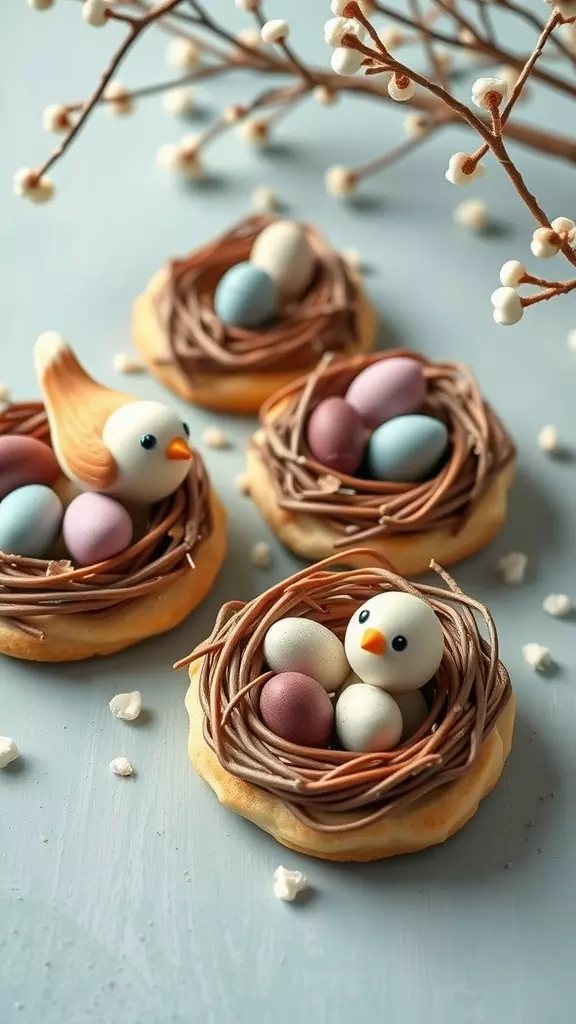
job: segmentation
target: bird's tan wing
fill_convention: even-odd
[[[118,407],[135,398],[104,387],[93,380],[81,366],[71,349],[56,335],[43,335],[38,339],[35,349],[36,368],[49,420],[54,450],[65,474],[75,478],[90,490],[106,490],[114,484],[117,474],[116,462],[102,441],[102,429],[107,419]]]

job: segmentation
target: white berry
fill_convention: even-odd
[[[82,10],[82,15],[86,24],[92,27],[101,27],[105,25],[107,20],[107,3],[103,0],[84,0]]]
[[[526,273],[524,265],[515,260],[510,260],[502,265],[499,276],[502,286],[506,287],[517,288],[521,283]]]
[[[192,70],[198,65],[200,57],[198,47],[192,40],[185,38],[176,38],[169,43],[166,52],[166,59],[169,66],[181,70]]]
[[[165,110],[169,113],[175,116],[184,116],[191,112],[194,108],[194,101],[192,91],[185,87],[178,87],[167,91],[163,98],[163,105]]]
[[[262,40],[266,43],[271,44],[284,42],[289,37],[289,26],[287,22],[281,19],[273,19],[265,23],[261,29],[261,34]]]

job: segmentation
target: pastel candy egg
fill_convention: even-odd
[[[310,415],[307,426],[307,440],[312,455],[323,465],[335,471],[352,475],[358,468],[362,460],[365,446],[365,431],[362,422],[353,408],[341,397],[330,397],[319,403]]]
[[[401,712],[395,700],[385,691],[366,684],[356,684],[348,687],[343,691],[336,704],[335,714],[336,732],[344,749],[361,752],[374,752],[390,750],[396,746],[401,737],[403,725]]]
[[[403,723],[403,727],[401,739],[403,742],[415,734],[428,716],[429,710],[428,706],[424,697],[420,690],[415,690],[405,693],[395,693],[394,698],[401,712]]]
[[[420,364],[417,360],[405,357],[395,357],[375,362],[364,370],[352,381],[345,395],[346,400],[357,412],[365,425],[374,429],[391,418],[411,413],[422,405],[426,394],[426,381]]]
[[[39,484],[30,484],[11,491],[0,503],[0,550],[6,553],[35,558],[43,558],[48,552],[59,534],[63,513],[62,505],[58,497],[49,487]]]
[[[263,685],[260,696],[260,713],[264,722],[271,731],[289,742],[308,747],[326,747],[333,730],[334,713],[331,701],[326,691],[318,681],[304,674],[293,672],[287,672],[274,676]]]
[[[249,262],[245,261],[232,266],[219,281],[214,294],[214,310],[221,321],[227,325],[244,328],[256,328],[269,322],[275,317],[277,306],[277,288],[275,283],[265,271]]]
[[[315,267],[313,254],[304,227],[295,221],[284,220],[273,223],[263,230],[254,242],[250,257],[251,263],[267,272],[276,283],[279,291],[284,298],[291,299],[299,298],[306,290],[313,276]]]
[[[0,501],[11,491],[28,484],[40,484],[51,486],[60,474],[60,469],[52,449],[46,444],[33,437],[14,435],[0,436]]]
[[[448,448],[448,433],[444,423],[429,416],[417,415],[407,415],[388,420],[377,428],[371,436],[368,445],[367,463],[370,474],[377,480],[395,482],[415,482],[426,479],[432,472]]]
[[[350,670],[346,658],[342,642],[325,626],[311,619],[294,617],[286,617],[275,622],[268,630],[264,638],[264,656],[270,668],[277,673],[301,673],[316,679],[327,692],[333,692],[341,686]]]
[[[107,496],[97,493],[87,492],[81,494],[73,500],[66,510],[63,522],[63,538],[70,556],[80,566],[97,564],[123,551],[131,544],[133,526],[129,513],[119,502]]]

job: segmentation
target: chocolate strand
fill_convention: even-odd
[[[335,549],[343,548],[387,534],[410,533],[442,529],[455,533],[464,528],[469,517],[497,476],[515,457],[515,448],[505,429],[489,405],[483,400],[474,377],[466,366],[456,363],[435,364],[411,350],[391,350],[369,356],[358,356],[329,363],[322,361],[314,373],[287,386],[265,403],[261,411],[263,440],[253,441],[269,472],[279,506],[291,512],[321,517],[336,532],[342,535],[335,543]],[[325,398],[343,394],[360,371],[380,360],[399,357],[411,358],[420,363],[427,382],[427,396],[423,412],[438,418],[446,424],[450,439],[450,457],[435,476],[426,482],[405,484],[356,478],[329,470],[313,458],[304,440],[306,422],[313,409]]]
[[[326,351],[345,353],[353,349],[357,341],[356,308],[356,290],[344,261],[313,227],[306,226],[306,233],[315,258],[316,270],[312,284],[303,299],[285,306],[277,321],[254,330],[231,327],[221,323],[213,309],[214,290],[223,273],[233,265],[248,259],[253,242],[263,229],[275,221],[273,217],[251,216],[243,220],[219,238],[183,259],[172,261],[168,267],[168,279],[156,299],[157,316],[166,336],[169,357],[186,377],[204,371],[231,373],[293,370],[297,371],[309,367]]]

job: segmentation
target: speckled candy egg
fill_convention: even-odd
[[[277,620],[268,630],[264,639],[264,655],[270,669],[278,673],[302,673],[318,681],[327,692],[334,692],[341,686],[350,671],[341,641],[325,626],[311,619],[294,617],[288,617]]]
[[[420,415],[407,415],[388,420],[375,430],[369,441],[367,461],[370,474],[377,480],[393,482],[416,482],[428,478],[448,448],[448,433],[444,423],[431,417]]]
[[[214,310],[222,322],[231,326],[250,329],[258,328],[274,319],[277,309],[277,285],[265,271],[249,262],[245,261],[232,266],[219,281],[214,294]]]
[[[68,551],[75,563],[81,566],[97,564],[125,550],[131,543],[133,527],[129,513],[119,502],[102,494],[86,492],[75,498],[66,510],[63,522],[63,537]]]
[[[59,534],[63,513],[62,505],[56,494],[49,487],[39,484],[30,484],[11,491],[0,503],[0,550],[6,553],[35,558],[44,558]]]
[[[271,224],[260,233],[253,245],[250,257],[250,262],[265,271],[275,281],[279,291],[284,298],[289,299],[299,298],[306,290],[313,276],[315,267],[313,254],[304,227],[295,221],[283,220]]]
[[[366,426],[375,429],[388,420],[411,413],[422,405],[426,394],[426,383],[421,365],[417,360],[405,357],[394,357],[376,362],[366,368],[351,383],[346,393],[345,399],[356,411]]]
[[[263,721],[272,732],[290,742],[309,747],[326,747],[333,730],[334,713],[331,701],[326,691],[317,680],[301,673],[287,672],[274,676],[263,685],[260,696],[260,713]]]
[[[402,742],[414,735],[418,730],[428,716],[429,710],[428,706],[424,697],[420,690],[414,690],[406,693],[395,693],[394,698],[401,712],[403,723],[403,729],[401,738]]]
[[[396,702],[387,692],[367,684],[356,684],[348,687],[343,691],[337,702],[335,712],[336,732],[344,749],[361,752],[374,752],[390,750],[397,745],[401,737],[403,725],[401,712]]]
[[[46,444],[33,437],[17,435],[0,436],[0,500],[10,492],[25,485],[36,484],[51,486],[60,474],[60,469],[52,449]]]
[[[352,474],[357,470],[362,460],[365,446],[365,430],[361,420],[353,408],[341,397],[331,397],[319,403],[310,415],[307,426],[307,441],[312,455],[323,465],[337,472]]]

